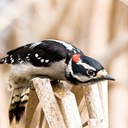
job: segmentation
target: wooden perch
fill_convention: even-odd
[[[49,127],[50,128],[82,128],[82,124],[81,120],[76,101],[74,94],[68,90],[60,83],[56,81],[50,83],[50,79],[46,79],[34,78],[32,81],[36,91],[37,95],[36,97],[34,90],[31,90],[30,96],[31,95],[32,95],[36,98],[32,99],[31,98],[31,102],[28,104],[29,110],[30,108],[33,109],[26,112],[30,115],[27,117],[27,121],[26,128],[27,128],[28,125],[28,128],[30,127],[29,123],[31,123],[33,114],[29,114],[35,110],[35,107],[32,105],[32,100],[37,100],[36,104],[38,103],[38,99],[35,99],[38,97],[42,108],[44,113],[40,119],[38,126],[39,127],[41,128],[42,122],[44,120],[48,123]],[[89,126],[89,128],[107,128],[108,126],[108,106],[107,99],[108,97],[105,92],[105,95],[100,96],[97,84],[93,84],[95,85],[85,86],[84,88],[85,96],[86,100],[85,101],[87,106],[83,106],[88,108],[89,119],[86,124],[90,125]],[[99,86],[104,86],[104,83],[105,83],[107,87],[107,82],[105,81],[106,82],[101,82],[98,84],[102,84]],[[102,102],[101,104],[101,99],[99,98],[102,98]],[[105,101],[103,100],[106,99]],[[103,103],[103,107],[102,105]],[[45,119],[46,117],[46,121]]]
[[[103,109],[104,117],[104,124],[105,128],[108,128],[109,127],[108,114],[108,81],[101,81],[103,82],[99,82],[98,85],[99,90],[100,94],[101,101]]]
[[[59,106],[56,100],[55,96],[53,92],[52,87],[50,83],[50,80],[49,79],[45,79],[35,78],[31,81],[33,81],[33,84],[37,93],[37,95],[39,99],[41,106],[43,109],[45,116],[50,128],[66,128],[63,117],[62,116]]]
[[[86,86],[85,89],[85,94],[87,107],[89,115],[89,119],[90,119],[88,122],[89,128],[106,128],[104,124],[104,117],[102,105],[100,98],[99,92],[97,84],[93,84],[95,85]]]
[[[38,115],[36,114],[37,117],[39,117],[38,120],[36,120],[37,121],[36,128],[49,128],[49,126],[46,119],[43,111],[41,107],[39,104],[40,108],[39,108],[39,112]],[[34,120],[35,121],[35,120]],[[33,127],[32,128],[33,128]],[[34,128],[35,128],[35,127]]]
[[[70,128],[82,128],[82,125],[81,120],[77,106],[76,100],[74,94],[71,92],[65,89],[63,85],[60,83],[56,82],[52,82],[53,87],[53,91],[49,79],[42,79],[36,78],[34,79],[33,80],[33,84],[36,90],[37,94],[39,98],[40,103],[43,109],[44,113],[45,116],[50,128]],[[55,95],[57,96],[57,101],[56,101]],[[62,113],[64,115],[61,115],[61,111]],[[54,92],[55,94],[54,96]],[[66,123],[66,127],[65,125]],[[59,103],[59,106],[58,104]]]
[[[36,93],[34,88],[32,89],[30,89],[29,96],[28,104],[27,105],[26,118],[25,128],[30,128],[31,126],[31,122],[33,126],[35,124],[32,123],[32,119],[37,106],[39,101]]]
[[[80,116],[77,105],[76,101],[75,96],[73,93],[68,90],[65,89],[63,85],[63,84],[56,82],[57,83],[52,83],[54,92],[58,100],[59,105],[63,115],[67,128],[82,128],[82,124]]]

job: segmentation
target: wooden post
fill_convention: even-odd
[[[66,90],[62,84],[57,82],[56,83],[52,83],[54,92],[58,100],[59,105],[63,115],[67,128],[82,128],[82,124],[78,109],[76,101],[75,96],[73,93],[68,90]]]
[[[88,124],[90,128],[105,128],[104,123],[104,117],[103,110],[101,102],[98,88],[97,84],[93,84],[95,85],[86,86],[85,89],[85,91],[86,103],[89,115],[89,119]]]
[[[50,81],[49,79],[45,79],[35,78],[32,80],[36,91],[42,108],[43,108],[44,114],[50,128],[54,127],[55,128],[77,128],[82,128],[82,124],[76,101],[74,94],[68,90],[60,83],[55,81],[50,83]],[[108,119],[108,109],[106,105],[108,105],[106,101],[105,102],[104,106],[102,107],[101,99],[98,88],[97,84],[92,84],[94,85],[86,86],[84,88],[85,96],[86,100],[85,101],[86,103],[89,116],[88,124],[90,128],[106,128]],[[102,98],[106,97],[108,95],[103,95]],[[31,122],[31,118],[30,117],[29,122]],[[100,83],[98,84],[103,84],[104,82]],[[106,86],[107,84],[105,80]],[[99,85],[102,86],[104,85]],[[42,121],[43,117],[41,120]],[[52,83],[52,87],[51,85]]]
[[[29,96],[28,104],[27,105],[26,118],[25,128],[31,128],[32,125],[35,125],[35,123],[32,123],[32,119],[37,106],[39,101],[36,93],[34,88],[32,89],[30,89]]]
[[[56,100],[55,96],[53,92],[52,87],[50,83],[50,80],[49,79],[45,79],[35,78],[31,81],[33,81],[33,84],[37,93],[37,95],[39,99],[41,105],[43,109],[45,116],[50,128],[66,128],[63,118],[63,117],[60,110],[59,106]]]
[[[108,118],[108,81],[101,81],[103,82],[99,82],[98,84],[100,95],[102,105],[103,109],[104,117],[104,123],[106,128],[110,127],[109,126],[109,125],[108,121],[109,123]]]

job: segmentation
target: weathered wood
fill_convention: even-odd
[[[103,120],[99,119],[89,119],[88,123],[89,127],[90,128],[103,128],[102,123]]]
[[[29,98],[27,106],[26,117],[26,119],[25,128],[29,128],[32,126],[31,122],[32,124],[32,119],[37,106],[39,101],[37,95],[35,91],[35,89],[30,89]]]
[[[56,96],[58,100],[59,105],[63,115],[67,128],[82,128],[82,124],[80,116],[77,105],[76,101],[75,96],[73,93],[66,89],[64,87],[61,83],[53,83],[55,84],[51,84],[53,85],[53,89]]]
[[[42,108],[40,111],[40,115],[39,124],[39,128],[42,128],[43,121],[44,115],[43,110],[42,112]]]
[[[96,121],[94,120],[98,120],[98,124],[99,123],[101,123],[100,126],[103,126],[99,128],[104,128],[104,122],[103,124],[104,118],[103,110],[101,102],[98,88],[97,84],[93,84],[95,85],[86,86],[85,89],[86,104],[87,106],[89,117],[90,120],[91,118],[91,121],[89,124],[89,127],[92,128],[96,128],[98,127],[95,125],[95,127],[94,126],[93,124],[93,127],[91,127],[91,122],[93,122],[93,120]],[[97,123],[95,123],[96,125]]]
[[[1,66],[0,64],[0,93],[1,97],[0,104],[0,128],[8,128],[9,126],[9,120],[7,112],[8,114],[8,107],[7,102],[10,102],[6,99],[3,99],[8,96],[4,94],[6,94],[6,87],[3,85],[7,85],[5,84],[6,82],[7,75],[5,70],[9,67],[5,66]]]
[[[78,106],[79,105],[82,99],[84,94],[83,87],[81,86],[73,86],[71,89],[71,93],[72,91],[75,95]]]
[[[43,111],[41,107],[40,110],[40,111],[38,115],[37,115],[39,118],[37,122],[38,122],[36,128],[49,128],[48,123],[47,122]]]
[[[90,119],[94,119],[92,118],[97,119],[103,119],[103,113],[102,106],[100,98],[99,91],[97,85],[98,84],[93,84],[95,85],[86,86],[85,89],[86,90],[85,93],[86,101],[89,115]]]
[[[43,118],[42,127],[38,127],[41,128],[49,128],[46,118],[45,117]],[[40,124],[40,126],[41,126],[41,125]]]
[[[45,79],[35,78],[31,81],[33,81],[33,84],[36,90],[37,94],[38,97],[41,105],[44,112],[45,116],[50,128],[66,128],[63,117],[60,110],[59,106],[57,102],[51,86],[49,79]]]
[[[106,128],[110,127],[109,126],[108,121],[109,123],[108,118],[108,81],[101,81],[103,82],[99,82],[98,85],[101,99],[101,101],[103,109],[104,117],[104,121]]]
[[[85,99],[86,101],[85,97],[84,95],[79,105],[79,111],[81,118],[82,124],[86,124],[87,126],[87,123],[85,123],[89,120],[87,107],[86,103]]]

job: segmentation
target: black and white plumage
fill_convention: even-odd
[[[7,57],[2,59],[1,62],[2,63],[14,64],[30,62],[33,65],[38,67],[45,66],[49,66],[49,64],[53,62],[57,62],[68,57],[69,57],[69,60],[72,54],[83,54],[80,50],[69,44],[62,41],[50,40],[42,40],[44,41],[28,44],[24,46],[22,46],[7,53],[8,55]]]
[[[82,51],[72,45],[67,43],[63,41],[53,40],[44,40],[42,41],[33,43],[22,46],[16,49],[12,50],[8,52],[6,57],[0,59],[0,64],[12,64],[12,67],[10,77],[9,84],[13,91],[11,103],[9,112],[10,122],[11,122],[15,116],[15,118],[17,122],[19,121],[23,113],[25,108],[25,104],[27,103],[28,99],[29,90],[28,86],[31,79],[36,76],[42,76],[47,77],[53,80],[63,80],[71,83],[75,85],[84,84],[82,85],[87,85],[103,80],[114,80],[114,79],[107,75],[106,71],[100,63],[94,59],[89,57],[85,56]]]

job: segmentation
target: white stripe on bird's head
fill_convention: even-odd
[[[86,69],[97,71],[96,70],[95,68],[91,66],[86,63],[83,63],[80,59],[77,63],[79,65],[81,65]]]

